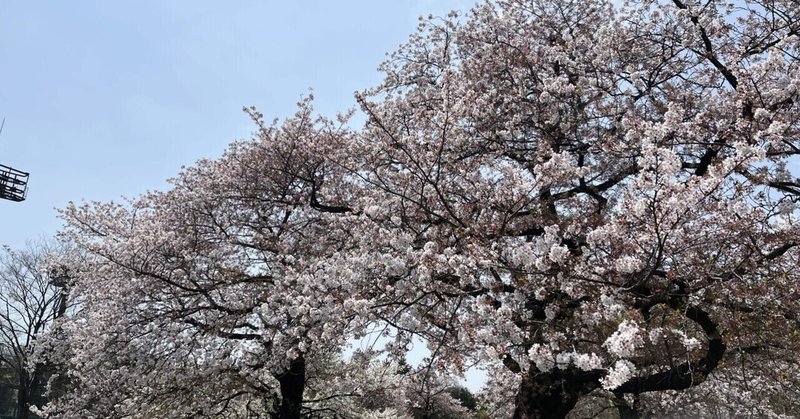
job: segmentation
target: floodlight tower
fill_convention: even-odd
[[[11,167],[0,164],[0,198],[18,202],[25,200],[27,193],[27,184],[29,173],[18,170]]]
[[[25,200],[27,193],[27,184],[29,176],[29,173],[21,171],[5,165],[0,164],[0,199],[5,199],[17,202]],[[0,133],[2,133],[2,129],[4,125],[5,119],[4,117],[3,120],[0,124]]]

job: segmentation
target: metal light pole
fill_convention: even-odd
[[[56,307],[55,318],[63,317],[66,312],[67,306],[67,299],[69,294],[72,277],[70,270],[66,265],[62,265],[52,268],[48,273],[49,279],[50,279],[49,283],[54,286],[59,288],[60,290]]]

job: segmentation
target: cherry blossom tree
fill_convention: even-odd
[[[788,331],[798,330],[798,203],[800,183],[794,173],[800,148],[797,98],[800,81],[800,7],[793,1],[639,0],[617,7],[603,0],[497,0],[479,4],[467,14],[421,20],[419,29],[383,66],[385,82],[356,97],[368,120],[361,129],[348,129],[346,114],[333,121],[314,116],[308,99],[284,125],[268,125],[251,109],[258,128],[254,140],[234,143],[224,156],[183,170],[169,191],[151,193],[125,204],[99,203],[67,207],[65,235],[94,256],[76,282],[82,309],[65,328],[69,337],[63,351],[77,390],[47,409],[53,415],[133,416],[299,417],[305,409],[326,410],[309,374],[313,359],[324,359],[377,322],[397,332],[386,352],[401,359],[416,337],[428,342],[431,371],[458,374],[476,363],[493,369],[488,393],[503,396],[490,409],[520,418],[562,418],[586,397],[602,395],[625,417],[676,410],[672,398],[685,401],[683,413],[784,415],[798,410],[797,340]]]
[[[795,365],[795,341],[777,330],[797,330],[797,201],[800,184],[792,172],[797,144],[798,4],[791,2],[633,1],[618,10],[605,1],[497,1],[479,5],[463,18],[425,20],[411,40],[385,63],[386,81],[359,98],[370,120],[354,146],[363,159],[356,168],[366,192],[359,205],[375,223],[372,234],[364,234],[376,256],[371,260],[384,264],[386,298],[380,316],[398,327],[443,345],[440,355],[458,366],[466,357],[500,361],[519,378],[514,417],[564,417],[584,395],[601,388],[626,401],[626,395],[683,391],[706,382],[718,391],[723,369],[777,397],[780,365]],[[620,402],[620,414],[635,414],[634,407]],[[770,359],[766,373],[751,376]]]
[[[250,111],[259,128],[255,141],[235,143],[219,161],[203,161],[181,173],[170,191],[151,193],[127,204],[101,203],[70,206],[63,213],[69,224],[63,234],[93,255],[75,291],[82,297],[81,310],[67,327],[70,345],[62,354],[72,367],[76,390],[62,402],[49,405],[49,414],[68,416],[90,413],[99,417],[154,417],[163,416],[262,417],[269,413],[282,418],[296,417],[302,412],[308,354],[325,353],[341,347],[349,333],[362,325],[356,315],[368,307],[360,301],[361,291],[342,266],[335,264],[335,251],[346,248],[350,231],[338,229],[325,216],[349,211],[335,203],[345,200],[344,191],[327,182],[338,174],[321,158],[349,137],[341,124],[313,117],[309,99],[300,103],[297,115],[280,126],[265,124],[257,112]]]

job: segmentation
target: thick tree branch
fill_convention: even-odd
[[[708,340],[706,354],[699,360],[686,362],[661,372],[644,377],[635,377],[614,390],[621,393],[632,393],[637,394],[646,392],[672,390],[683,390],[702,383],[717,366],[726,352],[726,346],[716,323],[707,312],[695,306],[689,306],[684,309],[673,302],[667,303],[672,309],[683,310],[684,316],[693,321],[702,329]]]

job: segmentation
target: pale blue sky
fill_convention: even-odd
[[[291,115],[298,99],[313,87],[318,111],[331,116],[354,105],[353,92],[375,85],[382,76],[375,70],[387,52],[394,50],[416,28],[418,15],[445,15],[450,9],[467,9],[471,0],[225,1],[96,1],[5,1],[0,16],[0,117],[6,116],[6,125],[0,138],[0,162],[31,173],[28,199],[21,203],[0,200],[0,243],[17,247],[38,236],[55,233],[60,224],[54,209],[72,200],[109,200],[167,187],[166,180],[199,158],[219,156],[231,140],[249,137],[254,126],[240,108],[255,104],[268,118]]]

